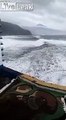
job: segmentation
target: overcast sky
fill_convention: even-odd
[[[24,11],[20,12],[22,11],[18,12],[4,12],[0,11],[0,17],[3,21],[12,22],[10,23],[15,23],[21,26],[23,25],[24,26],[34,26],[38,24],[42,24],[50,28],[64,30],[66,30],[66,0],[20,0],[21,1],[25,3],[27,2],[35,4],[34,5],[34,10],[32,11],[26,12]],[[18,1],[20,1],[18,0],[16,0]],[[13,0],[12,1],[13,3]]]

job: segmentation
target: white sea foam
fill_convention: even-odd
[[[66,70],[65,72],[66,68],[66,41],[60,40],[52,40],[40,39],[35,41],[25,40],[25,42],[22,38],[22,40],[17,40],[13,38],[11,38],[11,39],[6,37],[2,40],[4,44],[4,51],[5,49],[4,53],[8,56],[5,56],[5,60],[4,65],[11,68],[15,70],[17,70],[21,72],[27,73],[34,76],[46,81],[49,82],[65,85],[66,85]],[[45,44],[52,45],[48,47],[39,48],[40,45],[41,46]],[[31,51],[30,47],[31,48],[33,48],[34,46],[34,50]],[[26,51],[24,55],[24,47]],[[35,48],[37,48],[38,46],[38,49]],[[29,52],[28,50],[29,49]]]

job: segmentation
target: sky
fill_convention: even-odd
[[[65,31],[64,30],[66,31],[66,0],[16,0],[18,1],[24,2],[25,3],[29,3],[33,4],[34,8],[32,11],[25,11],[13,12],[13,11],[11,12],[7,11],[9,12],[5,11],[0,11],[0,19],[3,21],[14,23],[20,26],[36,26],[38,24],[42,24],[48,27],[49,28],[57,29]],[[15,1],[15,0],[12,0],[12,2]],[[2,0],[0,0],[0,1],[4,1]],[[6,0],[9,1],[11,0]]]

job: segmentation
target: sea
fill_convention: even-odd
[[[3,59],[2,64],[5,65],[5,66],[18,71],[24,73],[25,73],[38,78],[41,80],[52,83],[64,85],[66,84],[66,40],[64,39],[57,39],[56,37],[48,39],[44,38],[44,35],[43,37],[39,36],[34,36],[20,35],[16,36],[10,35],[12,36],[2,36],[1,42],[3,43],[3,48],[4,50],[2,51],[4,55],[2,58]]]

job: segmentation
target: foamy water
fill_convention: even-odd
[[[60,40],[61,41],[57,40],[53,40],[39,39],[34,41],[32,40],[27,40],[27,36],[24,41],[22,36],[22,38],[21,40],[21,36],[6,36],[6,37],[4,36],[2,40],[3,44],[4,44],[4,48],[5,58],[4,65],[18,71],[26,73],[34,76],[37,77],[42,80],[46,80],[45,81],[57,84],[66,85],[66,55],[65,57],[66,49],[66,41]],[[38,47],[38,48],[43,45],[47,43],[48,45],[51,44],[51,47],[47,47],[43,48],[37,50],[36,48]],[[29,48],[34,48],[34,50],[30,51],[32,50]],[[25,47],[25,51],[26,51],[24,55],[24,49]],[[18,58],[17,56],[18,54]]]

